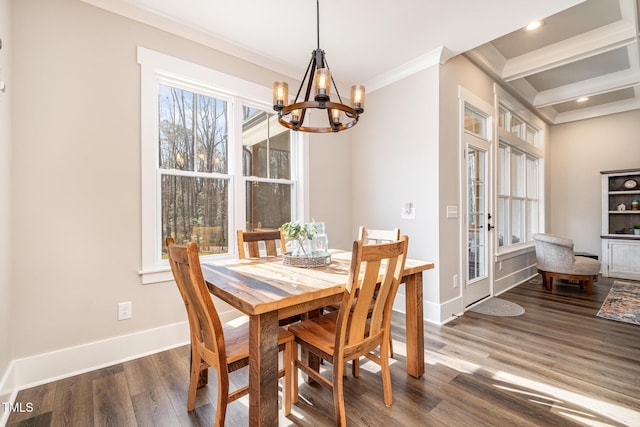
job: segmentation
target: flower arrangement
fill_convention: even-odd
[[[286,239],[297,241],[297,246],[293,249],[292,256],[296,256],[309,257],[311,254],[311,246],[310,244],[314,236],[317,232],[317,228],[315,223],[303,223],[299,221],[294,222],[288,222],[282,225],[283,232]]]

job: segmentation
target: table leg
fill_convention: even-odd
[[[422,272],[405,277],[406,293],[406,342],[407,352],[406,361],[408,374],[416,378],[420,378],[424,373],[424,340],[423,307],[423,293]]]
[[[278,426],[278,389],[277,385],[278,377],[278,312],[269,312],[263,314],[250,316],[250,335],[249,392],[249,426]]]

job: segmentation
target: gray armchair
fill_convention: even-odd
[[[567,238],[550,234],[537,233],[532,236],[535,243],[537,263],[537,268],[542,277],[543,283],[549,291],[552,289],[552,282],[554,278],[558,278],[578,281],[581,287],[584,287],[589,295],[593,293],[593,282],[597,279],[600,269],[600,261],[585,257],[575,256],[574,251],[574,244],[572,240]]]

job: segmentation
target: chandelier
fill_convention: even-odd
[[[312,52],[312,56],[293,103],[288,104],[288,84],[284,82],[275,82],[273,86],[273,109],[278,112],[278,120],[283,126],[297,131],[319,133],[338,132],[352,127],[358,122],[360,114],[364,113],[365,88],[361,85],[352,85],[350,96],[351,102],[350,106],[344,104],[341,98],[325,57],[325,52],[320,49],[319,22],[319,0],[317,0],[317,48]],[[308,109],[327,110],[328,126],[322,127],[304,126],[303,123]],[[339,102],[331,102],[330,93],[332,85]],[[305,98],[299,101],[301,92],[306,82]],[[314,98],[310,100],[312,89],[314,89]]]

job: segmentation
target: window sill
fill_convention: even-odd
[[[166,282],[174,280],[173,274],[167,260],[165,263],[143,269],[139,272],[139,276],[141,276],[143,285],[149,284]],[[220,255],[200,256],[200,263],[210,263],[222,260],[231,259],[238,256],[234,254],[218,254]]]
[[[142,285],[157,283],[165,282],[174,280],[173,275],[169,266],[164,267],[159,267],[156,269],[149,269],[138,272],[142,279]]]
[[[495,258],[495,262],[498,262],[517,257],[535,251],[535,246],[534,242],[525,242],[517,245],[513,245],[507,248],[503,248],[499,249]]]

